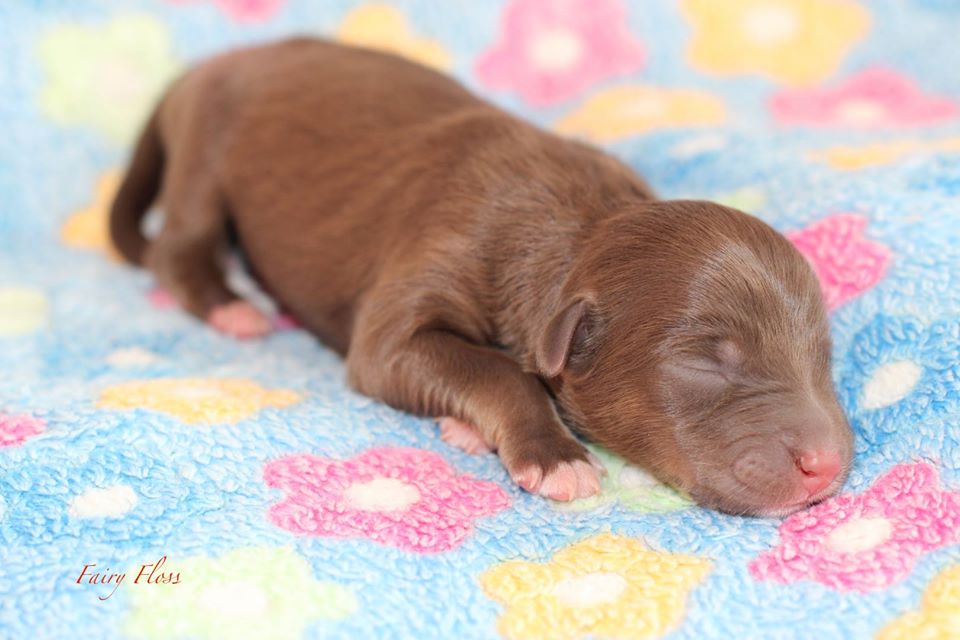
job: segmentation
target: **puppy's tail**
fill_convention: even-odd
[[[164,164],[164,151],[158,127],[158,117],[159,107],[150,117],[136,144],[129,167],[111,207],[109,222],[109,229],[112,242],[125,259],[134,264],[142,264],[147,241],[141,230],[141,221],[153,203],[158,193],[162,179]]]

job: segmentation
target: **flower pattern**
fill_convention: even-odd
[[[767,201],[767,194],[760,186],[745,186],[733,191],[717,194],[711,200],[720,204],[747,212],[756,214],[759,210],[763,208]]]
[[[338,39],[346,43],[390,52],[440,70],[448,70],[451,65],[451,56],[438,41],[418,37],[413,32],[404,15],[397,9],[389,5],[381,4],[369,4],[356,8],[345,17],[337,32]]]
[[[217,558],[198,556],[162,566],[165,573],[180,573],[181,583],[174,585],[141,585],[128,587],[131,597],[131,608],[125,623],[125,631],[130,637],[161,640],[174,637],[185,637],[214,640],[218,638],[295,640],[302,637],[309,623],[320,620],[336,620],[351,615],[358,607],[355,596],[347,589],[335,583],[317,581],[305,559],[290,548],[240,547]],[[131,581],[140,569],[129,571]]]
[[[709,561],[698,557],[652,551],[636,539],[610,534],[600,534],[560,550],[546,563],[511,561],[493,567],[480,576],[480,583],[487,595],[503,604],[506,609],[498,621],[497,630],[506,638],[515,639],[531,637],[548,630],[553,638],[603,637],[618,640],[637,640],[659,637],[677,626],[681,620],[687,593],[704,579],[711,566]]]
[[[825,78],[836,69],[847,52],[866,34],[869,24],[869,15],[860,5],[849,0],[730,0],[720,3],[709,0],[683,0],[681,6],[694,32],[687,55],[691,64],[702,71],[723,75],[751,73],[761,74],[784,83],[794,85],[809,84]]]
[[[601,480],[601,491],[598,495],[568,502],[552,502],[553,506],[561,511],[587,511],[617,504],[628,510],[643,513],[669,512],[691,507],[693,503],[689,498],[676,490],[660,482],[649,473],[602,448],[592,444],[587,446],[607,471]]]
[[[960,396],[960,361],[957,357],[957,337],[960,333],[960,323],[955,319],[940,320],[925,326],[914,318],[879,314],[853,336],[850,347],[841,360],[843,364],[837,384],[838,395],[858,436],[858,453],[883,450],[889,453],[895,442],[903,439],[904,431],[909,429],[909,438],[903,445],[903,455],[923,450],[935,451],[943,448],[943,430],[937,422],[957,409],[957,400]],[[918,414],[925,416],[923,423],[915,425]]]
[[[876,640],[915,640],[921,638],[934,639],[938,638],[947,639],[954,636],[960,629],[960,565],[954,565],[939,573],[926,589],[919,610],[907,612],[884,627],[876,637]]]
[[[832,215],[817,222],[802,230],[785,234],[809,261],[820,281],[828,309],[833,310],[876,285],[883,277],[892,259],[891,251],[885,246],[864,237],[864,232],[868,224],[868,219],[861,215],[850,213]]]
[[[146,409],[165,413],[189,424],[206,424],[233,423],[249,418],[257,412],[269,407],[281,408],[290,406],[300,401],[300,395],[288,390],[269,390],[251,381],[242,379],[167,378],[123,383],[109,387],[101,394],[98,407],[119,410]]]
[[[691,90],[678,90],[636,86],[626,86],[603,91],[591,97],[581,106],[557,122],[556,129],[565,134],[578,135],[602,142],[607,142],[661,128],[708,125],[722,122],[726,117],[724,105],[720,100],[708,94]]]
[[[343,538],[366,538],[378,543],[420,553],[438,553],[456,548],[468,537],[477,518],[497,513],[510,505],[506,493],[496,484],[459,475],[437,454],[412,448],[380,448],[366,451],[349,460],[332,460],[310,455],[289,456],[269,463],[263,472],[267,486],[284,490],[286,498],[271,508],[270,519],[275,525],[298,534]]]
[[[123,516],[135,507],[139,499],[137,495],[129,485],[120,484],[102,488],[91,487],[74,497],[70,502],[68,513],[73,518],[113,518]]]
[[[941,490],[936,469],[928,463],[897,465],[876,481],[869,490],[860,495],[844,494],[788,517],[779,528],[780,543],[751,562],[749,568],[754,578],[784,583],[812,580],[838,590],[864,592],[885,588],[905,578],[921,555],[946,545],[960,542],[960,492]]]
[[[871,67],[844,81],[837,87],[784,91],[773,96],[770,105],[774,118],[783,125],[801,125],[827,127],[859,128],[901,127],[935,124],[957,117],[958,104],[946,98],[925,95],[913,80],[885,67]]]
[[[925,141],[919,140],[900,140],[872,143],[860,146],[838,145],[825,150],[812,152],[809,156],[811,159],[824,162],[836,169],[847,170],[856,170],[875,167],[893,163],[903,159],[920,155],[941,153],[960,154],[960,137],[936,140]]]
[[[0,518],[0,636],[70,637],[95,609],[105,635],[136,638],[465,637],[501,632],[506,637],[878,637],[951,637],[958,626],[956,493],[960,491],[960,208],[960,94],[956,90],[956,0],[867,1],[863,0],[496,0],[491,2],[218,0],[147,0],[137,3],[6,2],[0,10],[5,35],[0,62],[5,143],[0,148]],[[471,456],[442,446],[430,424],[346,390],[343,361],[305,330],[244,343],[219,336],[151,287],[149,273],[111,264],[106,215],[133,138],[151,105],[187,61],[283,36],[293,30],[385,50],[454,74],[468,89],[541,126],[602,143],[667,197],[706,197],[756,214],[789,233],[823,280],[835,342],[832,374],[855,435],[854,469],[845,494],[788,520],[738,519],[700,508],[610,454],[598,453],[608,470],[600,497],[572,503],[552,503],[514,487],[495,455]],[[87,561],[131,574],[112,602],[97,602],[107,589],[66,580],[20,579],[77,571]],[[179,585],[129,586],[142,562],[154,562],[158,550],[185,573]],[[229,285],[266,311],[274,307],[238,274],[231,262]],[[898,463],[913,470],[892,474],[901,490],[876,491]],[[418,447],[418,456],[364,454],[401,446]],[[458,607],[434,606],[454,593]],[[268,468],[282,487],[267,486]]]
[[[43,327],[46,323],[48,318],[48,303],[45,294],[38,289],[27,287],[0,287],[0,339],[6,336],[20,336],[32,333]]]
[[[22,415],[9,415],[0,413],[0,448],[18,446],[22,444],[27,440],[40,434],[46,430],[46,423],[42,420]]]
[[[134,346],[117,349],[108,354],[103,360],[112,367],[125,368],[136,368],[147,367],[162,362],[163,358],[157,354],[141,347]]]
[[[566,0],[562,2],[547,0],[512,0],[504,10],[499,41],[480,57],[476,65],[476,75],[486,86],[498,90],[516,90],[530,105],[548,105],[571,98],[597,82],[634,71],[641,67],[645,58],[642,46],[626,29],[626,11],[622,0]]]
[[[155,18],[143,15],[118,16],[104,25],[94,26],[67,24],[51,28],[40,41],[40,57],[46,76],[46,83],[40,97],[41,108],[53,121],[65,126],[90,126],[114,142],[128,142],[144,120],[154,101],[180,66],[173,55],[170,36],[164,24]]]
[[[685,160],[698,158],[723,151],[728,145],[728,138],[724,134],[717,132],[713,132],[694,136],[684,139],[671,147],[670,154],[673,157]]]
[[[121,174],[117,171],[110,171],[101,175],[96,184],[94,200],[86,207],[76,212],[66,221],[61,229],[61,239],[65,245],[82,249],[98,251],[117,261],[122,259],[109,238],[108,221],[110,207],[120,184]]]
[[[285,4],[286,0],[165,0],[169,3],[183,5],[201,2],[211,2],[219,9],[233,20],[242,23],[253,23],[264,22],[271,17]]]

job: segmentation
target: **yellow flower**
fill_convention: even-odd
[[[877,636],[877,640],[912,640],[921,638],[933,640],[955,638],[960,628],[960,565],[955,565],[940,572],[925,591],[919,610],[907,612],[884,627]]]
[[[368,4],[355,9],[345,17],[336,36],[343,42],[393,53],[440,70],[448,70],[451,65],[450,56],[440,43],[434,40],[418,37],[411,29],[404,15],[394,7],[383,4]]]
[[[249,417],[258,411],[268,407],[287,407],[300,401],[300,395],[288,390],[269,390],[251,381],[243,379],[156,379],[123,383],[106,388],[101,395],[98,406],[102,408],[125,410],[142,408],[166,413],[188,423],[234,423]]]
[[[869,14],[852,0],[682,0],[682,9],[693,30],[688,56],[690,63],[703,71],[724,75],[747,73],[758,73],[792,85],[815,83],[829,76],[856,42],[865,36],[869,27]]]
[[[628,86],[613,88],[593,95],[580,107],[557,122],[556,129],[561,133],[584,136],[600,142],[606,142],[664,127],[716,124],[724,121],[726,115],[724,105],[718,98],[698,91],[664,89],[652,87]]]
[[[102,252],[118,262],[121,258],[109,239],[108,226],[109,210],[121,180],[121,174],[117,171],[110,171],[101,175],[97,182],[93,202],[70,216],[61,229],[61,240],[68,246]]]
[[[637,640],[658,637],[673,629],[681,621],[687,593],[705,578],[711,563],[703,558],[652,551],[636,539],[610,534],[600,534],[570,546],[556,553],[551,561],[542,564],[523,561],[511,561],[493,567],[480,576],[481,585],[488,596],[504,604],[506,609],[498,621],[498,631],[507,638],[578,638],[586,635],[621,640]]]
[[[925,153],[960,153],[960,138],[946,138],[948,139],[929,141],[903,140],[875,143],[863,146],[837,146],[810,154],[811,159],[825,162],[835,169],[854,170],[892,163],[902,158]]]
[[[115,142],[127,142],[143,122],[150,107],[180,66],[173,54],[172,40],[167,26],[157,18],[147,15],[124,15],[100,25],[63,24],[52,27],[39,39],[39,55],[46,79],[40,98],[40,105],[45,113],[58,124],[70,126],[79,125],[90,126]]]

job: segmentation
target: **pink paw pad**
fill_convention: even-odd
[[[600,492],[600,477],[601,473],[595,465],[590,462],[577,460],[570,462],[563,462],[550,472],[543,474],[541,468],[534,466],[526,468],[514,476],[514,480],[522,487],[531,492],[535,492],[550,499],[564,502],[596,495]]]
[[[593,496],[600,492],[600,475],[594,466],[588,462],[578,460],[571,462],[561,463],[556,469],[545,475],[540,488],[540,494],[551,499],[559,501],[566,501]]]
[[[441,418],[439,422],[442,440],[449,445],[459,448],[468,453],[474,455],[488,453],[493,451],[476,429],[472,425],[450,417]]]
[[[177,308],[178,305],[174,297],[166,290],[159,287],[154,287],[147,293],[147,297],[150,302],[156,309],[165,310]]]
[[[236,338],[243,339],[260,337],[270,333],[272,329],[272,324],[269,318],[249,302],[242,300],[238,300],[214,307],[207,317],[208,324],[219,332]]]
[[[279,331],[297,329],[301,326],[292,315],[285,313],[278,313],[273,319],[273,328]]]

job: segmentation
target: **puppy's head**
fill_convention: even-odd
[[[583,434],[687,490],[700,504],[728,512],[761,515],[783,515],[829,496],[842,485],[852,453],[852,432],[837,400],[831,379],[829,327],[818,281],[803,257],[786,239],[764,223],[742,212],[706,202],[650,202],[611,218],[595,230],[570,275],[556,311],[544,331],[536,356],[538,370],[551,382],[561,411]]]

